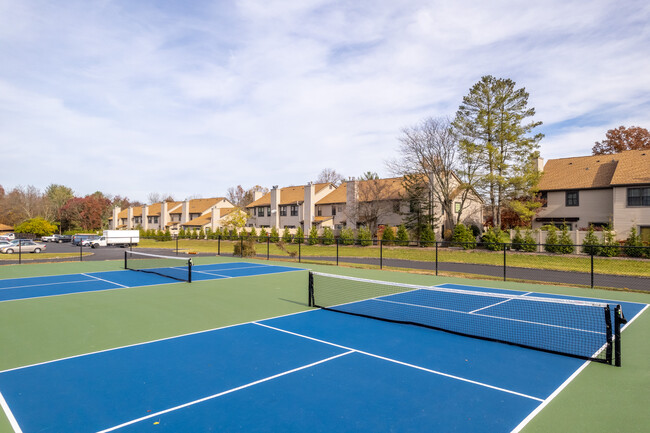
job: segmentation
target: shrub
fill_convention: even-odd
[[[298,227],[298,228],[294,237],[293,242],[299,244],[303,243],[304,241],[304,233],[302,227]]]
[[[315,245],[319,242],[318,235],[318,229],[314,226],[312,226],[309,232],[308,244],[311,245]]]
[[[229,237],[232,241],[233,240],[238,238],[238,233],[236,228],[233,228],[230,230]]]
[[[353,229],[349,228],[343,228],[340,233],[339,238],[339,242],[343,245],[354,245],[355,241],[355,234]]]
[[[278,231],[276,227],[272,227],[271,229],[270,236],[270,242],[275,243],[277,243],[279,240],[279,235]]]
[[[397,244],[401,246],[408,246],[409,240],[409,235],[407,230],[403,223],[398,227],[397,234]]]
[[[522,246],[522,250],[525,252],[536,252],[537,250],[537,244],[534,238],[533,239],[532,231],[530,230],[526,230],[524,237]]]
[[[322,236],[321,241],[323,245],[332,245],[334,242],[334,235],[332,229],[328,227],[324,227]]]
[[[258,238],[258,234],[255,228],[256,227],[252,227],[249,233],[249,237],[255,240],[256,241],[258,241],[257,236]]]
[[[640,235],[638,235],[635,227],[632,227],[629,235],[625,242],[623,251],[627,256],[632,257],[643,257],[643,249],[638,247],[642,247],[643,245]]]
[[[620,251],[619,245],[615,238],[615,235],[612,229],[611,225],[608,225],[603,233],[603,241],[601,250],[599,255],[606,257],[614,257],[619,255]]]
[[[383,245],[387,245],[389,246],[394,244],[395,238],[395,234],[393,228],[389,225],[384,228],[384,230],[382,234],[382,243]]]
[[[503,249],[503,247],[501,244],[503,241],[500,230],[490,227],[483,235],[481,240],[487,249],[494,251],[499,251]]]
[[[573,242],[569,234],[568,227],[566,224],[563,224],[562,230],[561,230],[558,242],[560,244],[558,247],[558,252],[562,254],[572,254],[574,251]]]
[[[476,247],[476,239],[474,235],[472,230],[461,223],[460,223],[455,226],[453,233],[452,240],[452,245],[456,245],[460,246],[464,249],[471,249]]]
[[[429,247],[434,245],[436,241],[435,234],[433,230],[430,225],[425,225],[422,229],[420,233],[420,247]]]
[[[169,229],[170,228],[167,228],[164,233],[163,238],[164,241],[171,241],[172,239],[171,233]]]
[[[15,227],[15,233],[28,233],[33,234],[37,236],[48,236],[52,234],[57,230],[57,226],[40,217],[36,217],[25,221]]]
[[[582,245],[582,252],[587,254],[594,255],[599,255],[601,251],[601,243],[599,239],[596,235],[593,225],[590,225],[587,234],[584,239]]]
[[[546,252],[553,253],[559,253],[559,238],[557,234],[557,228],[554,226],[548,226],[547,235],[544,248]]]
[[[256,251],[253,238],[249,237],[242,242],[234,242],[234,256],[245,257],[256,257]],[[243,250],[241,249],[243,245]]]
[[[372,245],[372,235],[369,229],[365,227],[362,227],[357,230],[357,239],[358,243],[362,246],[368,246]]]
[[[291,243],[292,241],[292,236],[289,229],[285,228],[283,232],[282,241],[285,243]]]
[[[523,250],[524,239],[521,233],[520,227],[518,226],[516,227],[515,228],[515,234],[512,240],[512,247],[513,249],[518,251]]]
[[[268,234],[265,228],[261,228],[258,240],[258,242],[263,243],[261,242],[266,242],[268,237]]]

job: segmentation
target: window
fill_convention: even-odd
[[[399,213],[400,211],[400,205],[399,201],[395,201],[393,204],[393,212],[395,213]]]
[[[319,206],[317,209],[317,216],[322,216],[322,208]]]
[[[267,215],[267,217],[270,217],[271,215],[271,207],[269,206],[270,207],[266,207]]]
[[[287,207],[285,206],[280,206],[280,216],[287,216]]]
[[[565,204],[567,207],[574,206],[579,206],[579,191],[566,191],[566,197]]]
[[[290,211],[290,215],[293,216],[298,216],[298,206],[296,205],[291,205]]]
[[[548,201],[548,192],[544,191],[545,192],[540,192],[539,198],[543,201],[542,207],[547,207]]]
[[[335,216],[336,214],[336,210],[337,212],[336,206],[332,206],[332,216]]]
[[[650,187],[643,187],[639,188],[627,188],[627,206],[650,206]]]
[[[158,221],[159,217],[157,216],[149,216],[148,219],[148,223],[151,224],[158,224]]]

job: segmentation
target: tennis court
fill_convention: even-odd
[[[97,270],[91,265],[82,273],[25,277],[0,280],[0,293],[13,293],[0,302],[0,313],[9,313],[8,319],[0,319],[0,342],[13,344],[15,356],[0,355],[0,399],[8,431],[121,431],[491,431],[534,431],[536,414],[554,413],[551,403],[564,394],[571,396],[576,378],[596,374],[602,379],[630,377],[640,357],[634,339],[643,338],[647,295],[608,293],[617,299],[581,296],[590,291],[563,288],[533,294],[529,284],[519,290],[511,283],[495,287],[456,279],[340,269],[354,277],[340,281],[333,275],[334,284],[318,282],[309,293],[309,274],[305,269],[255,262],[232,261],[217,263],[199,263],[192,266],[192,283],[172,282],[162,275],[124,270]],[[495,329],[500,334],[518,325],[563,329],[555,338],[572,347],[586,339],[572,334],[599,334],[599,339],[587,340],[578,353],[567,355],[493,341],[494,337],[470,338],[455,329],[447,332],[385,320],[420,321],[414,307],[454,314],[453,323],[468,323],[467,315],[476,316],[479,330],[507,320],[509,326]],[[599,308],[619,304],[628,322],[623,324],[623,368],[583,360],[582,353],[604,363],[602,341],[607,342],[606,317]],[[405,283],[377,294],[358,294],[375,285],[364,278],[396,277]],[[596,309],[600,325],[583,325],[566,322],[582,308]],[[527,313],[520,305],[562,306],[557,315]],[[378,316],[376,303],[387,316],[379,320],[339,312]],[[313,300],[325,308],[313,309],[306,305]],[[613,310],[606,310],[611,323],[617,320]],[[320,272],[332,272],[332,267],[314,266]],[[4,327],[18,320],[13,333]],[[327,285],[343,290],[343,297]]]

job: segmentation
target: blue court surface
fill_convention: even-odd
[[[97,291],[175,283],[175,280],[157,274],[125,270],[111,271],[64,275],[34,277],[11,279],[0,279],[0,302],[5,301]],[[286,272],[298,271],[302,270],[297,268],[242,262],[194,265],[192,275],[194,281],[214,280],[227,278],[244,277]]]
[[[0,372],[0,401],[16,432],[210,432],[421,432],[426,431],[517,432],[534,413],[586,363],[580,359],[447,333],[415,326],[391,323],[324,310],[311,310],[305,312],[83,355]],[[620,303],[630,322],[645,309],[646,304]],[[208,271],[226,275],[223,268]]]

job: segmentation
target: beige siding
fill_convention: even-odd
[[[639,227],[646,226],[650,226],[650,207],[632,206],[634,207],[627,206],[627,191],[628,187],[613,187],[613,199],[614,215],[613,222],[617,232],[618,239],[623,239],[627,238],[632,227],[636,227],[638,232]]]
[[[588,228],[591,223],[608,223],[613,220],[612,199],[612,189],[596,189],[592,190],[579,190],[579,206],[565,206],[566,191],[552,191],[548,192],[547,201],[547,205],[537,214],[536,218],[578,218],[578,222],[572,223],[574,229]],[[533,229],[539,228],[547,223],[538,222],[533,219]]]

